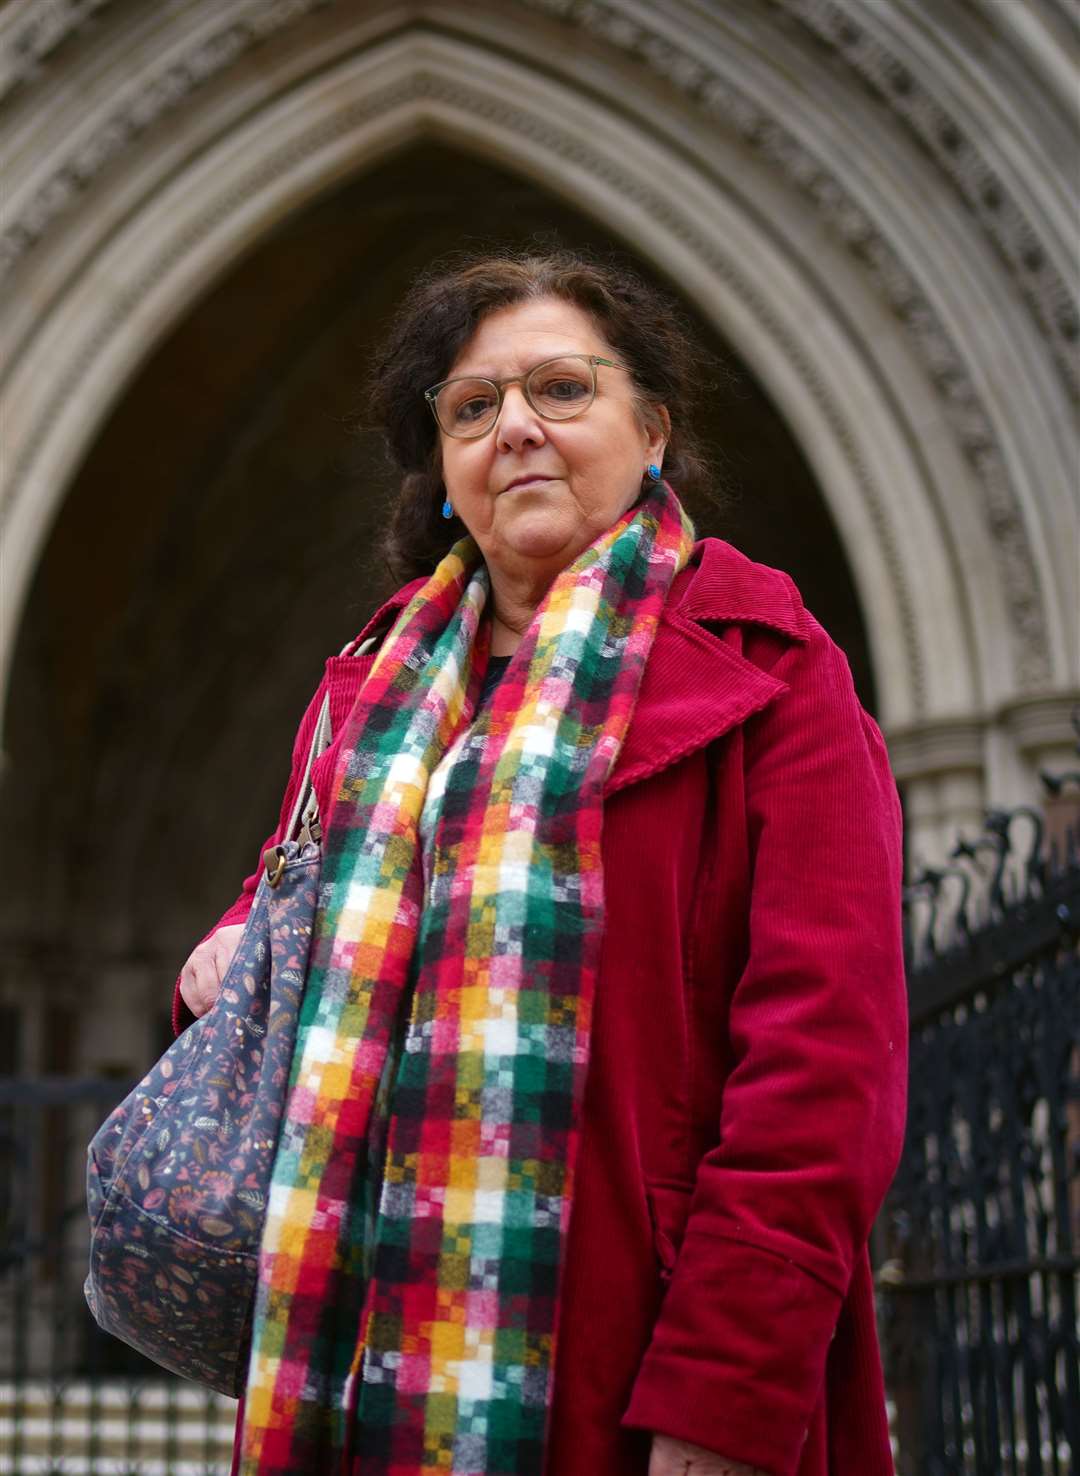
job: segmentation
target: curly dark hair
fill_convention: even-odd
[[[558,298],[587,312],[629,371],[637,393],[639,412],[647,418],[651,407],[666,405],[672,419],[662,470],[684,498],[703,491],[710,477],[705,458],[689,424],[690,409],[701,386],[702,351],[693,344],[692,334],[673,302],[630,270],[567,249],[540,253],[488,255],[436,263],[413,284],[397,311],[370,368],[368,404],[403,480],[380,549],[390,573],[402,582],[430,572],[465,529],[459,519],[444,520],[440,511],[446,496],[442,479],[437,428],[421,391],[445,377],[485,315],[528,299]]]

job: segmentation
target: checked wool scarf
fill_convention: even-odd
[[[474,713],[490,647],[488,572],[470,538],[458,542],[399,616],[379,654],[344,731],[326,840],[312,954],[263,1236],[241,1454],[243,1476],[362,1471],[367,1476],[438,1472],[461,1476],[540,1476],[551,1393],[561,1260],[566,1239],[603,920],[602,792],[623,739],[671,580],[690,557],[694,531],[670,487],[659,483],[555,579],[488,705]]]

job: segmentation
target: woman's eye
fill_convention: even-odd
[[[548,380],[540,386],[540,394],[555,400],[573,400],[586,392],[587,387],[577,380],[564,378]]]
[[[477,396],[462,402],[455,410],[455,418],[458,422],[465,423],[476,421],[490,412],[494,401],[488,396]]]

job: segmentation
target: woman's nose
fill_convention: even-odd
[[[496,428],[497,443],[500,449],[515,451],[524,446],[542,444],[545,439],[542,420],[528,403],[520,386],[516,384],[506,386]]]

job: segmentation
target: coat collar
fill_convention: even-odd
[[[656,773],[716,739],[761,710],[787,689],[787,684],[755,665],[709,627],[735,624],[768,627],[792,642],[804,642],[809,636],[810,619],[791,580],[781,572],[756,563],[722,540],[708,538],[697,543],[688,566],[676,577],[663,612],[626,736],[605,791],[609,794]],[[400,610],[425,581],[418,579],[403,587],[373,615],[357,640],[373,634]]]
[[[736,624],[768,627],[791,641],[806,641],[810,621],[792,582],[783,573],[753,562],[721,539],[699,541],[688,567],[676,578],[659,624],[631,721],[605,792],[611,793],[650,776],[727,733],[787,691],[787,684],[747,659],[710,627]]]
[[[688,566],[674,582],[667,609],[677,608],[686,616],[695,621],[759,625],[771,628],[795,641],[806,641],[810,631],[810,618],[791,579],[783,572],[755,562],[722,539],[708,538],[697,543]]]

